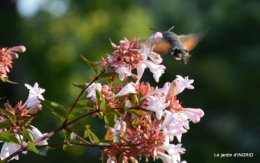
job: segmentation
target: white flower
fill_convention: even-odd
[[[152,96],[150,96],[146,98],[150,99],[149,100],[149,102],[145,103],[149,105],[145,108],[148,110],[155,112],[156,114],[157,119],[160,120],[163,114],[165,108],[169,106],[170,102],[169,101],[166,103],[165,104],[166,96],[163,96],[158,99],[159,98]]]
[[[179,163],[180,161],[180,154],[184,153],[185,151],[185,149],[183,148],[181,148],[181,144],[176,145],[172,144],[169,143],[169,137],[167,136],[166,135],[164,145],[159,147],[158,148],[162,149],[166,151],[167,151],[168,155],[164,153],[160,152],[158,152],[158,157],[163,160],[164,163]]]
[[[158,65],[153,62],[149,60],[145,60],[147,61],[140,61],[138,65],[138,68],[136,69],[140,68],[138,69],[142,69],[142,71],[138,70],[141,72],[143,72],[146,67],[148,67],[153,74],[153,76],[156,82],[159,82],[159,79],[162,74],[163,74],[166,67],[163,65]],[[138,74],[138,77],[143,76],[140,74]]]
[[[129,83],[121,89],[117,94],[112,97],[115,97],[127,95],[131,93],[137,93],[135,89],[135,88],[132,83]]]
[[[27,129],[33,136],[35,140],[36,140],[44,136],[46,134],[43,134],[35,127],[31,125],[30,125],[32,129],[31,131],[31,129]],[[36,144],[37,145],[48,145],[47,140],[47,139],[44,140]]]
[[[0,155],[1,160],[2,160],[8,157],[15,152],[21,148],[21,146],[22,145],[13,143],[5,142],[2,147]],[[15,134],[15,136],[19,141],[23,138],[22,135]],[[16,155],[15,156],[8,160],[9,161],[14,159],[18,160],[20,158],[18,157],[20,156]],[[26,151],[21,152],[24,154],[25,154],[28,152]],[[23,146],[26,146],[26,144],[24,141]]]
[[[118,142],[120,138],[119,137],[119,136],[124,134],[126,129],[126,122],[121,120],[122,119],[117,119],[113,129],[114,131],[113,136],[113,140],[114,142]]]
[[[200,121],[200,118],[204,116],[204,114],[203,110],[199,109],[188,108],[184,108],[184,110],[183,111],[179,111],[177,112],[180,118],[180,120],[181,118],[183,122],[186,122],[186,125],[184,127],[187,129],[189,129],[189,120],[190,120],[194,123],[196,123]]]
[[[152,51],[155,46],[150,45],[149,49],[145,44],[141,44],[141,50],[133,50],[139,52],[143,55],[142,56],[143,61],[140,61],[138,64],[137,71],[137,75],[139,79],[138,82],[137,80],[138,83],[141,78],[145,69],[148,67],[153,74],[154,79],[158,82],[161,75],[163,74],[166,67],[162,65],[158,65],[162,62],[162,59],[160,55]],[[148,58],[148,57],[152,60],[147,60]]]
[[[11,143],[7,142],[5,142],[2,147],[0,155],[1,159],[2,160],[9,156],[13,153],[20,149],[21,146],[18,144]],[[17,159],[16,160],[20,159],[19,158],[19,157],[20,156],[16,155],[9,160]]]
[[[17,144],[13,143],[5,142],[2,147],[0,155],[1,160],[2,160],[8,157],[12,154],[17,151],[21,148],[21,144]],[[38,129],[33,126],[30,127],[32,127],[32,131],[31,129],[27,129],[33,136],[35,140],[36,140],[44,136]],[[36,144],[37,145],[48,145],[47,141],[46,139]],[[15,136],[19,141],[23,139],[23,136],[21,135],[15,134]],[[20,156],[16,155],[9,160],[8,161],[15,159],[18,160]],[[26,147],[27,145],[27,143],[23,142],[23,146]],[[27,154],[27,151],[24,151],[21,153],[26,154]]]
[[[44,98],[41,94],[45,92],[45,89],[40,88],[37,82],[33,85],[33,87],[27,84],[24,85],[29,89],[29,94],[28,98],[21,108],[25,108],[23,107],[27,106],[27,113],[30,114],[36,114],[37,112],[37,110],[41,110],[42,106],[40,103],[39,99],[44,100]]]
[[[189,80],[188,77],[183,78],[183,77],[179,75],[175,76],[177,77],[175,80],[176,84],[175,91],[174,90],[175,95],[176,95],[182,92],[185,88],[190,89],[194,89],[194,88],[191,84],[195,81],[193,80]]]
[[[130,74],[132,74],[130,69],[128,65],[118,65],[118,67],[116,71],[116,73],[120,74],[119,75],[119,79],[122,81],[125,77],[130,76],[132,75]]]
[[[88,93],[86,97],[87,98],[91,98],[91,99],[94,103],[96,100],[96,90],[101,91],[102,85],[99,83],[92,83],[86,90]]]

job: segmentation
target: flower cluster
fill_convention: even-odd
[[[17,51],[18,52],[25,52],[25,50],[26,50],[24,46],[15,46],[17,47],[8,48],[4,48],[0,49],[0,79],[3,81],[9,81],[8,78],[7,72],[8,73],[10,72],[10,68],[12,68],[12,61],[13,59],[17,59],[18,57]]]
[[[9,103],[5,103],[5,110],[3,109],[0,110],[0,120],[3,125],[4,123],[6,127],[1,129],[1,130],[0,134],[4,134],[10,136],[8,137],[12,137],[14,142],[5,141],[5,142],[2,147],[0,155],[1,160],[2,160],[8,157],[20,149],[23,151],[22,153],[26,154],[28,149],[27,148],[27,142],[24,140],[28,139],[32,141],[36,140],[44,135],[35,127],[31,125],[29,125],[33,117],[32,118],[31,114],[35,114],[38,110],[41,110],[42,106],[40,103],[39,99],[44,100],[42,94],[45,90],[39,87],[37,82],[35,83],[33,87],[27,84],[24,85],[29,89],[29,96],[26,102],[22,105],[21,101],[14,107],[12,107]],[[46,140],[44,140],[34,145],[46,145],[48,144]],[[12,160],[14,159],[18,160],[18,155],[16,155],[11,158],[8,160]],[[32,135],[33,139],[29,139],[28,134]]]
[[[88,93],[87,97],[91,101],[95,103],[97,99],[95,91],[100,91],[104,97],[106,105],[105,106],[112,109],[117,112],[117,119],[114,126],[107,126],[108,130],[106,135],[106,139],[111,141],[110,147],[102,149],[108,156],[107,163],[126,162],[129,160],[136,163],[138,159],[144,156],[148,159],[150,156],[156,159],[160,158],[165,163],[180,163],[180,154],[184,153],[185,149],[180,146],[181,138],[183,133],[186,133],[189,128],[189,122],[198,123],[205,113],[200,109],[184,108],[178,100],[177,95],[181,93],[184,89],[194,89],[192,85],[193,81],[178,75],[174,81],[165,83],[162,88],[152,87],[148,83],[138,82],[143,75],[144,69],[148,67],[153,74],[154,79],[158,82],[160,77],[166,68],[161,64],[162,60],[159,54],[152,51],[154,47],[145,45],[134,39],[130,42],[126,39],[120,42],[120,47],[112,43],[114,50],[113,54],[108,56],[103,62],[103,70],[107,72],[117,72],[120,80],[128,80],[128,76],[137,77],[136,83],[129,82],[124,86],[120,84],[114,86],[110,85],[102,85],[99,83],[95,83],[86,90]],[[171,144],[175,136],[180,144]],[[137,75],[132,74],[133,69],[137,69]],[[108,112],[104,114],[112,114]]]
[[[32,86],[25,84],[29,91],[29,96],[25,103],[20,102],[14,107],[8,102],[4,105],[5,109],[0,109],[0,140],[4,142],[1,150],[0,157],[2,161],[18,160],[18,154],[32,151],[38,154],[46,154],[47,150],[47,146],[53,146],[47,143],[47,139],[59,131],[64,130],[65,136],[63,148],[68,148],[72,145],[93,146],[100,148],[103,153],[103,162],[112,163],[127,163],[130,161],[133,163],[138,163],[138,159],[145,157],[147,162],[150,157],[155,160],[160,159],[165,163],[186,163],[186,161],[181,161],[180,155],[186,152],[181,143],[182,134],[186,133],[189,128],[189,122],[198,123],[205,113],[200,109],[188,108],[183,107],[176,97],[186,89],[195,89],[191,84],[195,81],[179,75],[171,82],[166,82],[162,88],[154,87],[147,83],[140,81],[147,67],[150,71],[157,83],[167,67],[161,64],[163,60],[159,54],[155,53],[156,44],[140,42],[136,37],[130,42],[126,38],[121,41],[119,46],[111,42],[114,51],[101,61],[97,62],[92,62],[83,57],[83,58],[93,69],[97,73],[93,79],[91,76],[91,82],[84,85],[74,85],[82,89],[74,103],[64,106],[55,102],[49,101],[45,101],[42,95],[45,91],[36,83]],[[42,107],[41,102],[51,109],[52,113],[57,116],[62,121],[61,125],[47,134],[43,134],[35,127],[31,125],[34,116]],[[12,66],[12,59],[19,57],[16,52],[24,52],[26,47],[21,46],[17,47],[0,49],[0,78],[4,81],[9,81],[7,74]],[[80,126],[76,124],[72,127],[68,126],[87,116],[99,117],[104,120],[107,131],[104,139],[100,140],[91,129],[90,125]],[[104,85],[97,81],[102,78],[106,78],[109,81]],[[85,100],[79,100],[85,90],[87,93]],[[103,65],[99,75],[96,65]],[[80,112],[73,110],[76,107],[83,108]],[[83,135],[74,129],[85,131]],[[123,83],[114,82],[117,78]],[[65,107],[71,107],[67,111]],[[172,142],[176,139],[175,143]]]
[[[130,42],[125,38],[124,40],[120,41],[120,46],[115,46],[117,45],[111,42],[114,52],[110,55],[103,61],[103,67],[104,71],[109,72],[114,71],[119,74],[119,78],[121,81],[125,79],[127,78],[125,77],[131,76],[135,78],[138,78],[137,82],[140,80],[146,68],[149,68],[150,70],[153,74],[154,79],[158,82],[160,77],[164,72],[165,68],[165,66],[161,65],[162,59],[160,55],[152,51],[153,47],[155,46],[148,47],[144,44],[140,43],[138,39],[134,39]],[[137,71],[137,76],[133,74],[130,72],[134,69],[138,70]]]

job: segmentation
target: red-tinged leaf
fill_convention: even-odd
[[[8,117],[8,118],[11,122],[16,123],[16,118],[13,114],[13,113],[4,109],[0,109],[0,112]]]

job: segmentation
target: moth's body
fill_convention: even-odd
[[[154,46],[153,51],[162,55],[169,53],[174,56],[177,60],[180,60],[186,64],[189,57],[190,57],[189,53],[190,49],[191,51],[205,35],[207,31],[185,35],[178,35],[172,32],[170,32],[171,28],[169,31],[166,31],[162,33],[156,34],[161,36],[156,36],[155,37],[156,33],[154,34],[154,38],[152,37],[146,41],[145,42],[146,45]]]

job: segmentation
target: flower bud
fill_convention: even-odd
[[[12,59],[17,59],[19,56],[17,53],[13,52],[7,52],[10,57],[11,55]]]
[[[38,104],[32,107],[28,110],[27,109],[27,114],[36,114],[38,110],[41,110],[42,109],[42,105],[40,104]]]
[[[16,46],[9,49],[13,52],[25,52],[26,50],[25,46],[21,45],[22,46]]]

